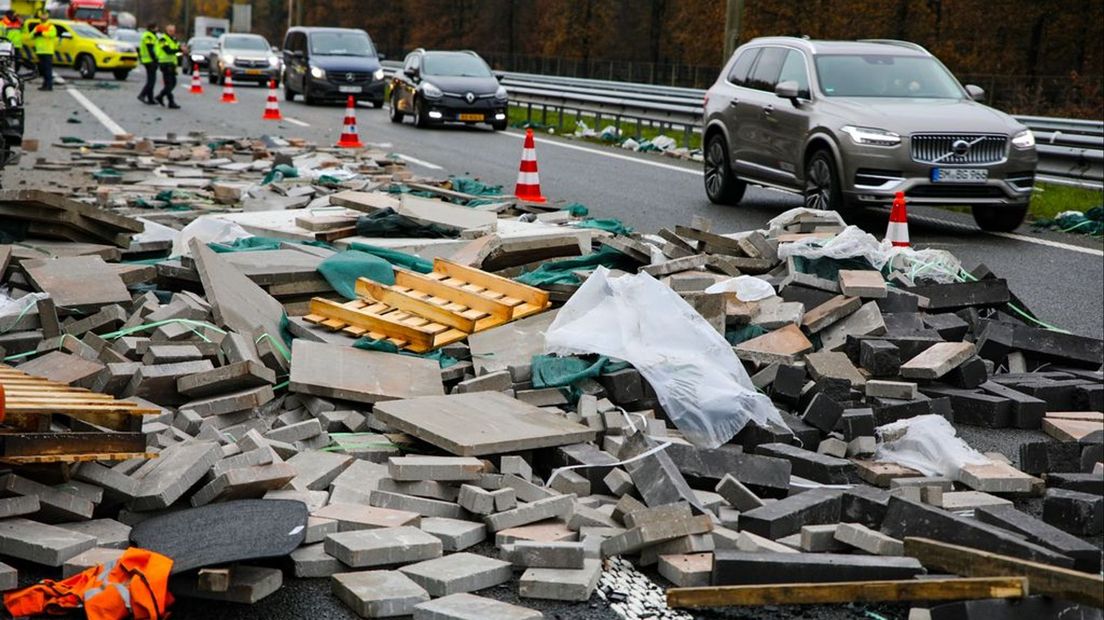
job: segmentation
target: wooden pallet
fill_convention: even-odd
[[[437,258],[432,273],[422,274],[399,268],[394,269],[395,285],[387,286],[362,277],[356,283],[357,300],[341,303],[319,298],[311,299],[310,313],[302,318],[307,321],[333,331],[341,331],[351,336],[388,340],[398,347],[421,353],[464,339],[469,335],[547,310],[550,306],[548,293],[484,271]]]
[[[122,453],[99,453],[77,454],[43,455],[0,457],[0,463],[12,465],[30,465],[64,463],[68,464],[93,461],[102,462],[123,461],[133,459],[151,459],[159,457],[157,453],[147,452],[126,452]]]
[[[29,375],[9,366],[0,364],[0,382],[5,392],[4,417],[0,421],[5,427],[20,431],[49,431],[53,415],[62,415],[81,420],[106,428],[122,431],[140,431],[143,415],[161,413],[159,409],[144,407],[132,402],[117,400],[112,396]]]

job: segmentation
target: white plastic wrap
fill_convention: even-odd
[[[928,476],[939,475],[957,480],[962,467],[969,464],[984,464],[989,462],[988,458],[972,448],[956,435],[956,431],[946,419],[938,415],[923,415],[878,427],[876,432],[880,440],[874,455],[875,460],[891,462],[914,469]]]
[[[768,228],[770,236],[776,236],[784,231],[785,227],[793,222],[798,216],[805,215],[813,215],[820,219],[835,219],[840,227],[847,225],[838,212],[833,211],[812,209],[804,207],[796,207],[780,214],[768,222]]]
[[[189,255],[188,245],[191,239],[195,238],[204,243],[231,243],[237,239],[255,236],[247,232],[238,223],[209,217],[201,217],[194,220],[182,229],[176,236],[173,242],[172,257]]]
[[[931,280],[942,284],[957,282],[961,266],[959,259],[946,250],[931,249],[915,250],[911,248],[891,248],[888,263],[892,270],[900,270],[914,280],[922,279]]]
[[[727,341],[676,293],[646,273],[610,279],[608,269],[599,267],[563,307],[546,333],[546,351],[560,354],[599,354],[629,362],[645,377],[655,390],[664,410],[689,441],[701,447],[714,448],[726,442],[750,421],[765,426],[786,427],[778,411],[767,397],[756,392],[746,372]]]
[[[771,297],[776,294],[774,287],[769,282],[753,276],[741,275],[717,283],[706,288],[705,292],[710,294],[729,293],[734,293],[739,300],[745,302],[757,301]]]
[[[829,238],[807,238],[793,242],[780,244],[778,250],[779,257],[784,258],[796,256],[812,259],[825,258],[842,259],[860,257],[866,258],[875,268],[880,270],[888,260],[892,246],[888,241],[879,241],[871,235],[854,226],[847,226],[838,234]]]

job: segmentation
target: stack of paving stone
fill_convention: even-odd
[[[730,342],[756,387],[770,397],[788,428],[747,426],[720,448],[696,447],[669,421],[656,391],[637,369],[616,364],[560,387],[546,386],[543,334],[557,317],[557,309],[476,333],[427,357],[353,348],[348,337],[311,327],[274,290],[277,270],[309,278],[316,248],[288,243],[278,261],[239,261],[193,240],[187,257],[165,267],[121,262],[121,247],[39,240],[0,247],[0,279],[17,303],[0,310],[0,342],[6,362],[29,374],[157,408],[142,421],[153,460],[83,462],[54,468],[12,468],[0,477],[0,554],[67,575],[118,556],[141,521],[241,499],[294,500],[308,507],[303,542],[281,565],[247,556],[231,567],[217,562],[178,581],[181,595],[256,604],[281,586],[285,572],[301,579],[329,578],[335,596],[363,617],[536,618],[551,605],[602,601],[624,618],[685,616],[652,600],[647,576],[678,587],[909,580],[931,573],[981,577],[1028,577],[1033,608],[1048,616],[1076,604],[1100,605],[1101,532],[1104,527],[1104,412],[1101,341],[1045,329],[1003,281],[981,267],[954,283],[936,283],[893,268],[878,272],[868,264],[778,256],[784,244],[829,238],[843,231],[836,218],[806,213],[771,231],[716,234],[704,220],[653,235],[598,235],[520,244],[502,229],[448,246],[470,265],[512,275],[542,261],[594,250],[618,253],[621,270],[646,272],[666,283]],[[1002,433],[1020,445],[935,475],[877,455],[913,421],[932,414],[953,423],[964,438],[988,449]],[[991,600],[931,607],[931,617],[1010,618],[1014,606]],[[706,288],[739,275],[756,275],[776,294],[752,302]],[[360,189],[337,199],[345,204],[380,205],[394,197]],[[0,564],[0,590],[16,587],[16,572]],[[548,288],[568,300],[575,287],[564,277]],[[565,229],[571,218],[554,211],[541,225]],[[173,149],[132,160],[141,169],[148,157],[173,159]],[[499,602],[504,584],[521,604]],[[523,206],[498,209],[504,223]],[[586,269],[569,272],[578,283],[590,275]],[[76,424],[100,432],[92,418]]]

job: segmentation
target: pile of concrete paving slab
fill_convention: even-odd
[[[253,605],[278,590],[286,577],[331,580],[333,594],[363,618],[540,618],[550,601],[593,602],[624,618],[685,618],[682,608],[886,601],[931,618],[1100,617],[1104,596],[1101,567],[1104,515],[1104,342],[1052,329],[986,267],[936,276],[893,260],[876,269],[869,257],[815,255],[849,230],[835,214],[797,211],[761,231],[720,232],[704,220],[644,235],[567,210],[463,193],[454,182],[417,179],[383,150],[346,154],[286,142],[176,137],[81,151],[74,158],[98,157],[99,179],[62,196],[25,191],[0,194],[0,213],[25,208],[21,236],[0,247],[0,384],[7,383],[15,416],[0,424],[0,554],[36,577],[63,577],[114,559],[131,543],[166,550],[196,534],[184,526],[202,518],[224,548],[190,556],[171,587],[177,595]],[[730,345],[743,367],[745,387],[769,398],[783,425],[749,423],[717,447],[694,444],[664,412],[670,397],[634,367],[590,355],[547,356],[545,334],[563,313],[554,307],[470,333],[418,355],[382,321],[376,332],[351,321],[304,320],[316,298],[345,301],[316,269],[350,240],[509,279],[558,264],[560,277],[532,284],[566,304],[600,263],[610,278],[655,277]],[[389,209],[446,237],[358,237],[357,221]],[[250,530],[272,517],[250,500],[267,500],[281,516],[288,500],[307,507],[286,541],[252,541]],[[200,220],[236,225],[270,242],[257,247],[195,236],[181,244],[179,229]],[[1014,453],[973,451],[963,439],[1012,437]],[[547,368],[569,358],[591,371],[550,384]],[[142,407],[133,427],[96,404],[104,399]],[[79,389],[82,408],[48,410],[59,386]],[[185,208],[150,211],[149,201],[173,202],[181,179],[194,200]],[[34,582],[0,563],[0,591]],[[761,293],[750,297],[725,284],[752,275]],[[461,315],[475,308],[440,299],[439,307]],[[143,450],[112,449],[136,432]],[[172,230],[151,242],[149,221]],[[169,258],[174,241],[187,251]]]

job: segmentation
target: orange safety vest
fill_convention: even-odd
[[[114,562],[93,567],[61,581],[45,580],[36,585],[4,594],[4,604],[13,617],[48,614],[59,615],[83,608],[88,620],[161,620],[168,617],[167,611],[173,600],[168,590],[168,582],[173,562],[170,558],[147,550],[133,547],[128,549]]]

